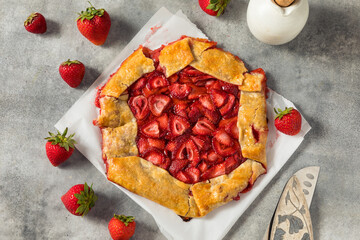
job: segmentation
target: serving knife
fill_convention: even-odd
[[[314,193],[320,169],[318,166],[313,166],[304,168],[296,172],[287,182],[280,198],[273,216],[262,240],[277,240],[290,239],[313,240],[313,235],[311,219],[309,210]]]

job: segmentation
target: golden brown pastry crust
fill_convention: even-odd
[[[178,41],[167,46],[162,49],[159,56],[159,65],[165,69],[166,77],[168,77],[181,70],[190,64],[194,59],[192,52],[189,45],[189,40],[190,39],[186,38],[185,39]]]
[[[264,75],[258,72],[247,72],[243,62],[230,53],[214,48],[216,44],[205,39],[185,38],[168,46],[164,47],[160,53],[159,59],[161,66],[165,67],[167,77],[189,65],[223,81],[238,85],[241,92],[238,122],[239,132],[239,141],[242,151],[242,155],[248,159],[237,168],[229,174],[220,176],[206,181],[193,184],[186,184],[173,177],[165,170],[137,156],[138,152],[135,140],[137,133],[136,121],[129,108],[124,106],[124,101],[108,97],[103,97],[100,101],[102,111],[97,124],[102,127],[103,139],[103,153],[108,162],[108,179],[120,185],[137,194],[152,200],[172,210],[177,214],[186,217],[200,217],[204,216],[214,209],[229,202],[242,191],[253,184],[260,175],[266,172],[266,156],[265,151],[267,131],[265,93],[266,79]],[[127,59],[101,92],[101,96],[109,96],[119,97],[122,92],[145,73],[150,72],[153,66],[139,49]],[[124,78],[124,72],[136,73]],[[254,137],[253,128],[257,131],[259,140]],[[118,112],[122,112],[121,116],[116,116]],[[137,70],[133,71],[134,66]]]
[[[115,74],[113,74],[109,81],[101,91],[101,96],[106,96],[119,97],[128,87],[142,76],[147,73],[151,72],[155,70],[154,64],[152,59],[146,57],[143,52],[143,48],[141,45],[137,50],[132,53],[122,64]]]

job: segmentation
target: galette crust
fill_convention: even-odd
[[[189,40],[190,39],[186,38],[185,39],[178,41],[167,46],[162,49],[159,56],[159,65],[165,69],[166,77],[168,77],[181,70],[190,64],[194,59],[192,52],[189,45]]]
[[[186,217],[200,217],[204,216],[214,209],[229,202],[248,186],[252,186],[257,178],[266,171],[266,155],[265,151],[267,134],[266,107],[265,97],[266,79],[265,75],[258,71],[248,73],[243,62],[238,58],[228,52],[215,48],[216,43],[205,39],[185,38],[164,47],[161,51],[159,57],[160,66],[165,68],[167,77],[179,71],[189,65],[220,80],[237,85],[241,91],[239,112],[238,117],[239,139],[242,154],[247,160],[229,174],[216,177],[206,181],[193,184],[187,184],[178,180],[167,171],[138,156],[138,150],[136,145],[137,127],[136,121],[129,107],[125,107],[126,99],[122,100],[120,95],[134,82],[145,74],[154,70],[154,62],[144,55],[141,47],[132,54],[121,66],[106,85],[101,92],[101,96],[107,96],[100,99],[101,113],[97,121],[102,130],[103,138],[103,157],[108,160],[108,179],[141,196],[145,197],[173,210],[176,214]]]
[[[142,76],[147,73],[151,72],[155,70],[154,64],[152,59],[146,57],[143,52],[143,47],[141,46],[128,57],[122,64],[115,74],[113,74],[108,82],[105,86],[101,91],[101,96],[106,96],[119,97],[128,87]]]

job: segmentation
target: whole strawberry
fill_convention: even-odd
[[[75,88],[80,85],[84,76],[85,72],[85,66],[80,61],[76,60],[71,61],[69,58],[68,60],[62,63],[59,67],[59,72],[62,78],[70,87]]]
[[[39,13],[32,13],[27,19],[24,23],[25,29],[28,31],[32,33],[38,34],[42,34],[46,32],[47,28],[46,21],[43,15]]]
[[[130,239],[133,234],[134,234],[136,225],[135,218],[131,216],[119,215],[114,214],[114,216],[110,221],[108,227],[111,236],[113,240],[126,240]]]
[[[275,118],[275,127],[281,132],[288,135],[295,135],[299,133],[301,129],[301,116],[299,112],[291,107],[290,108],[286,108],[282,111],[279,107],[277,110],[274,108],[275,113],[277,114]]]
[[[77,216],[85,216],[95,205],[97,198],[92,188],[92,184],[89,188],[86,182],[84,183],[86,184],[79,184],[72,187],[61,197],[61,199],[64,205],[69,212]]]
[[[77,26],[81,34],[94,44],[97,45],[103,45],[106,40],[111,26],[111,22],[109,14],[103,9],[96,9],[92,6],[90,2],[91,7],[86,8],[86,11],[81,11],[77,20]]]
[[[66,128],[62,135],[58,130],[56,134],[52,134],[54,133],[49,132],[50,137],[44,139],[48,140],[46,144],[46,153],[48,158],[52,165],[56,167],[65,161],[72,155],[74,148],[74,144],[76,144],[76,142],[73,138],[74,134],[69,135],[71,136],[66,137],[67,132],[69,128]]]
[[[208,14],[214,16],[220,16],[224,11],[227,5],[230,1],[231,0],[198,0],[199,4],[202,10]]]

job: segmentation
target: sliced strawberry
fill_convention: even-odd
[[[140,96],[133,97],[129,99],[129,104],[132,111],[136,119],[140,120],[143,119],[148,115],[149,111],[148,101],[147,100],[145,96],[139,95]]]
[[[194,84],[199,87],[204,87],[206,85],[207,81],[208,80],[201,80],[203,81],[198,81]]]
[[[169,86],[169,83],[163,75],[156,75],[152,77],[149,81],[150,89],[155,89],[163,87]]]
[[[237,117],[236,117],[229,119],[228,124],[225,125],[225,131],[230,134],[232,138],[237,139],[239,138],[239,128],[237,126]]]
[[[188,106],[187,102],[183,101],[179,101],[175,103],[173,107],[173,113],[176,115],[186,118],[188,118],[188,116],[187,112]]]
[[[210,75],[204,74],[206,75],[203,75],[191,77],[191,80],[195,83],[202,81],[206,82],[204,81],[206,80],[213,79],[215,78]]]
[[[209,119],[213,124],[217,124],[219,121],[221,117],[221,116],[218,112],[217,110],[212,111],[207,109],[203,109],[202,112],[204,113],[205,117]]]
[[[221,82],[222,84],[222,89],[226,92],[236,96],[238,96],[239,92],[239,89],[237,85],[232,84],[225,82]]]
[[[147,84],[147,79],[144,77],[141,78],[136,81],[136,82],[131,85],[131,90],[134,91],[141,90],[144,86],[145,88],[146,82]]]
[[[222,85],[221,85],[219,80],[215,80],[211,81],[207,81],[205,85],[205,87],[207,91],[208,92],[210,93],[212,89],[222,90]]]
[[[198,165],[198,169],[202,172],[200,173],[204,173],[208,168],[208,164],[203,161]]]
[[[221,90],[215,89],[211,89],[210,92],[210,96],[212,100],[216,107],[220,107],[224,105],[228,99],[228,94],[225,92]]]
[[[194,142],[197,146],[200,151],[207,151],[211,146],[211,142],[210,137],[206,136],[190,136],[190,137]]]
[[[191,179],[189,175],[183,171],[179,171],[176,175],[175,177],[179,180],[185,183],[191,183]]]
[[[200,103],[197,102],[193,103],[190,107],[190,111],[188,113],[188,117],[191,123],[192,122],[197,122],[199,118],[203,116],[203,115],[198,106],[200,105],[198,104]]]
[[[188,84],[193,83],[190,77],[185,75],[181,74],[179,78],[179,82],[181,83]]]
[[[169,104],[171,100],[169,97],[161,94],[157,94],[159,95],[154,95],[149,97],[149,107],[151,112],[156,116],[160,116]]]
[[[187,158],[191,163],[190,164],[190,166],[196,166],[200,161],[200,157],[198,148],[194,142],[193,140],[189,139],[186,143],[185,148],[186,146],[186,150]]]
[[[210,164],[216,164],[220,163],[224,161],[224,158],[215,152],[213,151],[212,151],[208,153],[208,156],[206,162],[208,162]]]
[[[188,160],[174,159],[171,163],[170,168],[169,166],[169,171],[172,175],[176,175],[179,171],[183,170],[187,165],[188,164]]]
[[[223,163],[216,165],[206,170],[205,172],[201,174],[201,179],[205,179],[203,180],[214,178],[218,176],[223,175],[226,173],[225,168],[225,164]]]
[[[175,74],[171,75],[168,79],[168,80],[170,83],[174,83],[178,81],[179,77],[177,74]]]
[[[189,66],[189,67],[184,68],[181,72],[182,75],[191,76],[195,76],[204,75],[204,73]]]
[[[192,183],[194,183],[199,182],[200,178],[200,174],[201,174],[199,169],[195,167],[190,167],[185,170],[185,171],[190,177],[192,181]]]
[[[146,97],[148,97],[156,93],[156,89],[154,90],[149,89],[148,84],[142,89],[142,94]]]
[[[215,106],[212,101],[209,95],[204,95],[200,97],[199,100],[199,101],[202,105],[202,106],[211,111],[214,111],[215,110]]]
[[[189,85],[185,84],[180,84],[176,83],[174,84],[173,84],[169,87],[170,93],[171,96],[175,98],[182,99],[186,98],[191,92],[192,88]]]
[[[216,140],[222,144],[227,146],[231,146],[233,144],[233,140],[229,134],[223,129],[218,129],[214,134],[214,138],[216,138]]]
[[[154,148],[158,148],[156,149],[163,150],[165,147],[165,140],[159,139],[149,138],[147,139],[149,147]]]
[[[139,152],[140,156],[143,156],[149,148],[149,144],[146,138],[143,137],[139,137],[137,140],[137,145]]]
[[[227,113],[227,114],[222,117],[225,119],[229,119],[237,116],[238,115],[239,107],[239,102],[236,98],[233,108],[232,106],[232,110]]]
[[[150,150],[145,154],[144,158],[149,161],[155,165],[159,165],[165,162],[165,157],[163,153],[162,153],[158,150],[152,149],[154,150]]]
[[[173,115],[170,119],[170,129],[172,137],[176,137],[181,135],[185,133],[187,129],[191,128],[189,123],[185,118],[178,116]]]
[[[212,133],[215,129],[215,127],[213,123],[206,118],[201,118],[195,125],[192,130],[195,135],[208,135]]]
[[[168,169],[171,163],[171,162],[170,158],[166,157],[165,156],[165,161],[164,159],[163,163],[159,164],[158,166],[166,170]]]
[[[142,133],[147,136],[150,137],[155,138],[159,138],[160,134],[159,123],[155,120],[143,125],[143,127],[141,129]]]
[[[233,107],[235,103],[235,99],[234,95],[229,94],[227,103],[224,106],[220,108],[220,112],[222,116],[226,115],[228,112],[229,114],[229,112],[234,110]]]
[[[232,155],[238,151],[239,149],[239,145],[235,140],[231,146],[227,146],[223,144],[222,144],[215,138],[213,138],[212,141],[212,145],[215,152],[224,157],[226,157]]]
[[[202,95],[206,95],[207,94],[206,89],[202,88],[204,87],[199,87],[193,86],[192,89],[191,93],[188,95],[188,99],[191,100],[197,99],[198,98],[202,96]]]
[[[159,121],[158,122],[161,130],[166,131],[164,130],[168,130],[169,124],[168,116],[165,112],[165,114],[163,114],[155,120]]]
[[[237,159],[233,156],[229,156],[231,157],[226,158],[224,162],[225,164],[225,168],[226,174],[228,174],[238,167],[240,164],[240,162],[236,160]]]

